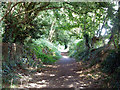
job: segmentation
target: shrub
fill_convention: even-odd
[[[120,52],[116,53],[115,49],[114,51],[113,49],[108,56],[101,64],[101,66],[104,68],[101,70],[105,71],[103,72],[112,73],[116,71],[116,70],[120,65],[120,59],[119,55],[120,57]]]
[[[57,49],[53,44],[46,40],[40,39],[39,41],[35,41],[35,43],[30,44],[27,49],[28,51],[29,49],[30,54],[29,52],[29,56],[32,56],[35,54],[36,58],[41,60],[43,64],[52,64],[53,63],[61,57],[60,53]],[[32,58],[34,57],[30,57]]]

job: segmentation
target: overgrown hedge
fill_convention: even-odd
[[[11,80],[12,80],[12,84],[17,84],[18,78],[20,78],[20,76],[16,73],[18,73],[17,71],[22,70],[26,70],[27,72],[27,68],[31,67],[36,69],[37,68],[43,68],[43,64],[52,64],[56,62],[61,56],[60,52],[57,49],[53,44],[48,41],[44,40],[40,40],[36,42],[35,40],[34,43],[26,43],[23,49],[24,49],[23,52],[24,50],[22,57],[17,60],[7,60],[2,62],[2,76],[3,74],[2,78],[3,78],[2,82],[5,86],[5,84],[9,84],[9,85],[11,84]],[[19,72],[20,73],[21,73],[23,72]]]

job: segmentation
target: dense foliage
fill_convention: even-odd
[[[115,5],[113,2],[0,2],[0,18],[1,18],[0,22],[2,23],[0,26],[2,34],[3,39],[2,40],[3,44],[7,42],[7,46],[3,46],[3,49],[7,48],[7,54],[3,53],[3,77],[10,77],[3,79],[3,83],[10,83],[13,78],[17,78],[14,69],[24,69],[32,67],[35,68],[42,68],[44,64],[52,64],[56,62],[61,56],[58,50],[58,46],[63,45],[67,50],[69,47],[69,56],[76,58],[77,61],[91,61],[90,66],[94,65],[101,62],[100,66],[104,69],[103,71],[114,73],[115,72],[118,76],[120,66],[119,57],[120,51],[119,53],[120,33],[120,24],[119,26],[120,18],[120,6],[118,9],[114,9]],[[12,53],[18,51],[20,52],[14,54]],[[16,47],[20,44],[20,48]],[[107,55],[108,57],[104,56]]]

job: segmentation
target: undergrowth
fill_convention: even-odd
[[[60,58],[61,58],[60,52],[57,49],[53,44],[48,41],[44,40],[40,40],[33,43],[26,43],[24,46],[24,50],[22,51],[24,51],[22,56],[16,60],[7,60],[2,62],[2,73],[3,77],[2,75],[3,80],[2,78],[3,88],[4,88],[8,87],[12,85],[16,85],[19,79],[20,77],[21,79],[21,74],[18,73],[23,73],[28,72],[28,70],[30,74],[31,71],[32,73],[32,69],[30,72],[28,69],[29,68],[34,68],[35,71],[40,68],[44,68],[43,64],[53,64]]]
[[[99,69],[100,72],[107,74],[107,77],[104,78],[104,83],[106,84],[102,86],[104,87],[119,88],[120,86],[120,48],[116,50],[117,49],[106,49],[106,47],[101,47],[93,49],[87,50],[83,49],[81,50],[79,46],[79,48],[76,46],[73,51],[74,52],[70,53],[70,56],[74,58],[78,61],[82,61],[83,63],[87,64],[88,68],[87,66],[88,69],[94,66],[99,65],[98,69]]]

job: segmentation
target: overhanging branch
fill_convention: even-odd
[[[36,17],[40,11],[42,11],[54,9],[59,9],[64,7],[51,7],[49,8],[44,8],[39,10],[37,9],[36,11],[34,10],[36,9],[31,9],[35,11],[36,12],[38,13],[37,14],[33,16]],[[19,21],[19,25],[21,23],[27,22],[24,20],[20,22]],[[27,12],[31,12],[31,10],[29,11]],[[30,21],[32,19],[31,17]],[[25,13],[25,12],[24,11],[24,13]],[[23,14],[23,13],[22,12],[22,14]],[[34,18],[33,17],[33,19],[34,19]],[[28,20],[28,22],[29,22],[29,21]]]
[[[64,9],[67,9],[73,12],[79,14],[77,15],[81,14],[77,12],[76,11],[71,9],[67,7],[64,7]]]
[[[0,22],[8,15],[17,4],[22,3],[24,2],[19,2],[15,4],[11,7],[11,8],[0,20]]]

